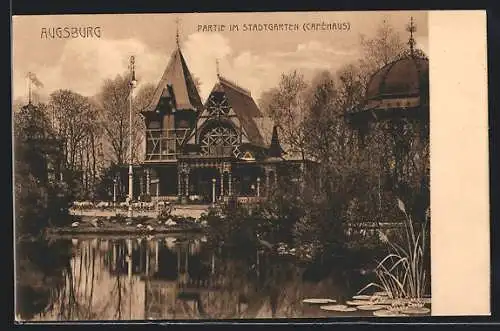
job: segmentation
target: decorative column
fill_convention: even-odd
[[[144,193],[144,178],[143,173],[140,177],[140,195],[142,196]]]
[[[150,193],[150,171],[148,167],[146,170],[146,193],[149,197]]]
[[[181,177],[181,173],[178,169],[178,196],[181,197],[182,195],[182,186],[181,188],[182,184]]]
[[[159,188],[160,188],[159,184],[160,186],[159,179],[156,183],[156,204],[158,208],[159,198],[159,190],[160,192]]]
[[[228,192],[229,196],[232,196],[232,176],[231,172],[228,172]]]
[[[224,195],[224,171],[221,171],[220,174],[220,193],[221,199]]]
[[[113,206],[116,206],[117,194],[117,183],[116,176],[113,180]]]
[[[216,198],[216,180],[214,177],[212,180],[212,203],[215,204]]]
[[[189,172],[185,173],[185,193],[186,197],[189,197]]]
[[[273,173],[274,174],[273,178],[274,176],[274,186],[277,186],[277,173],[276,168]]]
[[[261,180],[259,176],[257,179],[257,197],[260,197],[260,182]]]

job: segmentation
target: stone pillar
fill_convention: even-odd
[[[274,176],[274,185],[277,186],[277,173],[275,169],[273,173],[274,174],[273,178]]]
[[[189,173],[186,173],[185,176],[185,193],[186,197],[189,197]]]
[[[149,168],[147,169],[146,170],[146,193],[149,197],[150,193],[150,172]]]
[[[221,171],[220,176],[220,194],[222,198],[224,195],[224,173],[225,172]]]
[[[228,172],[228,192],[229,196],[232,196],[232,173],[230,172]]]

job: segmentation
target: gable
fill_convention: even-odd
[[[144,112],[156,111],[155,110],[162,97],[169,96],[174,102],[174,108],[179,110],[182,109],[190,109],[200,111],[203,107],[195,83],[179,48],[177,48],[173,53],[167,66],[157,86],[150,103],[143,111]]]

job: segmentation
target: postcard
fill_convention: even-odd
[[[341,318],[415,317],[489,314],[489,223],[485,13],[478,11],[313,12],[54,15],[12,17],[13,153],[16,321],[141,321],[289,319],[324,318],[326,322]]]

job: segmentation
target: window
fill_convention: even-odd
[[[239,137],[235,130],[229,127],[223,126],[218,126],[210,129],[203,135],[200,141],[201,153],[203,155],[232,156],[239,157],[241,154],[239,150]]]
[[[207,107],[208,113],[211,116],[227,116],[229,113],[230,109],[231,109],[227,100],[227,99],[224,94],[219,92],[214,92],[209,98]]]

